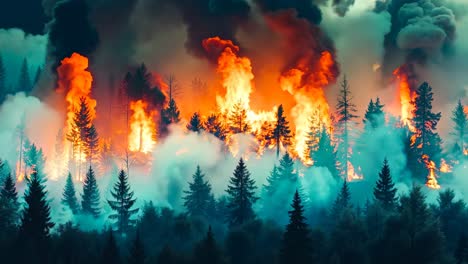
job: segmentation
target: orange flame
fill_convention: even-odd
[[[307,146],[309,128],[311,121],[318,124],[321,124],[326,127],[330,126],[329,104],[326,99],[323,89],[333,78],[332,68],[334,65],[334,61],[330,52],[324,51],[320,56],[318,69],[311,74],[310,69],[304,65],[300,65],[297,67],[289,70],[282,75],[280,79],[280,85],[283,90],[287,91],[295,97],[296,104],[292,109],[292,115],[295,125],[295,152],[304,163],[311,164],[312,162],[306,152]]]
[[[414,133],[415,129],[410,122],[413,117],[412,111],[414,110],[412,103],[415,97],[415,93],[410,89],[410,85],[408,79],[408,75],[403,69],[403,67],[400,67],[394,70],[393,74],[398,81],[401,110],[401,122],[409,128]]]
[[[359,166],[357,170],[356,170],[350,161],[347,162],[348,167],[347,180],[348,182],[357,180],[361,180],[364,178],[362,174],[360,173],[361,169]]]
[[[155,137],[156,127],[155,123],[153,119],[154,113],[152,112],[147,113],[147,104],[141,100],[136,101],[132,101],[130,104],[130,108],[133,112],[130,121],[130,132],[128,136],[128,147],[130,151],[134,151],[138,152],[147,153],[151,152],[153,148],[156,143]]]
[[[432,189],[440,189],[441,187],[438,183],[436,174],[435,173],[436,167],[434,162],[430,160],[429,156],[425,154],[422,157],[422,161],[425,163],[426,167],[429,171],[427,178],[426,186]]]
[[[451,172],[452,171],[452,167],[443,159],[441,161],[440,172],[447,173]]]

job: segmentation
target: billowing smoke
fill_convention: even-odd
[[[332,4],[333,4],[334,11],[339,15],[344,17],[349,10],[352,5],[354,5],[355,1],[356,0],[333,0]]]

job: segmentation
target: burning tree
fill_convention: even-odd
[[[467,152],[468,146],[465,145],[468,140],[468,114],[464,110],[464,109],[460,99],[455,109],[453,110],[452,115],[452,120],[454,124],[453,130],[451,134],[454,138],[455,141],[453,149],[454,153],[457,158],[462,157]]]
[[[291,135],[291,131],[289,128],[289,123],[284,115],[284,110],[282,105],[281,104],[278,108],[276,115],[276,121],[271,135],[270,138],[274,140],[274,144],[276,145],[276,155],[278,159],[280,152],[280,150],[281,146],[285,146],[289,144],[290,144]]]

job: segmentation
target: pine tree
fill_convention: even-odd
[[[278,169],[279,174],[281,179],[285,182],[296,183],[297,181],[297,175],[296,170],[294,167],[294,161],[289,154],[290,153],[287,153],[281,158],[280,163]]]
[[[437,156],[442,152],[441,145],[441,140],[436,131],[437,124],[441,117],[441,113],[433,113],[432,111],[433,93],[431,88],[428,83],[424,82],[416,91],[416,97],[414,101],[414,109],[412,113],[413,115],[411,122],[415,130],[414,134],[415,138],[414,143],[411,147],[413,151],[420,159],[424,153],[429,156],[432,160],[436,160]],[[422,175],[415,171],[413,175]]]
[[[180,122],[180,110],[179,110],[175,101],[173,98],[171,98],[167,107],[168,108],[163,109],[162,114],[162,118],[165,125],[174,124],[176,124]]]
[[[267,178],[267,184],[263,186],[267,197],[269,198],[273,197],[276,192],[277,188],[281,181],[281,177],[277,166],[275,164],[270,174]]]
[[[113,234],[111,228],[108,232],[108,236],[103,249],[102,250],[101,256],[100,263],[105,263],[120,264],[121,262],[120,254],[119,250],[117,246],[117,243]]]
[[[26,204],[21,217],[20,233],[22,237],[27,237],[36,241],[41,241],[49,237],[50,229],[56,225],[52,222],[50,214],[50,207],[48,203],[47,193],[37,172],[33,172],[33,173],[28,180],[28,188],[24,196],[25,202]]]
[[[345,179],[336,199],[335,200],[331,210],[331,215],[333,219],[331,220],[335,221],[338,221],[342,214],[345,210],[351,207],[350,201],[351,199],[351,194],[346,180]]]
[[[140,237],[140,233],[141,232],[137,231],[136,236],[132,244],[132,246],[130,250],[130,255],[128,259],[128,263],[131,264],[145,264],[146,262],[146,256],[144,246],[142,241]]]
[[[28,62],[26,58],[24,58],[21,68],[20,75],[18,83],[18,91],[22,91],[27,93],[31,92],[32,88],[31,80],[30,78]]]
[[[313,161],[313,165],[317,167],[326,167],[330,172],[332,176],[337,177],[338,175],[337,169],[336,167],[337,161],[335,148],[328,132],[325,127],[322,127],[320,133],[316,151],[312,152],[311,155]]]
[[[20,205],[18,201],[18,196],[13,178],[10,174],[4,178],[0,191],[0,232],[10,230],[15,227],[18,221],[19,213],[19,209]]]
[[[348,163],[350,159],[350,124],[352,120],[358,117],[355,113],[357,112],[356,106],[352,101],[353,97],[352,97],[348,82],[345,76],[341,85],[340,93],[338,98],[338,102],[336,106],[337,113],[339,126],[341,131],[340,136],[339,155],[340,153],[340,162],[342,165],[342,172],[347,178],[348,172]]]
[[[241,102],[234,104],[232,111],[230,112],[228,116],[228,120],[230,128],[230,131],[234,134],[243,133],[247,133],[250,131],[250,127],[248,123],[247,122],[247,113],[246,109],[242,107]]]
[[[89,163],[89,165],[92,165],[94,160],[95,160],[98,152],[99,146],[99,139],[98,134],[94,125],[95,124],[91,124],[91,126],[87,129],[86,140],[85,145],[86,143],[85,153],[88,159]]]
[[[6,81],[6,71],[2,56],[0,53],[0,103],[3,103],[8,93]]]
[[[228,193],[229,197],[228,207],[229,211],[229,224],[232,226],[241,225],[255,218],[255,214],[252,207],[253,205],[258,199],[255,195],[255,188],[256,190],[255,181],[250,177],[250,173],[247,168],[245,164],[243,159],[241,158],[229,182],[228,189],[225,191]]]
[[[374,196],[376,200],[380,202],[383,207],[388,210],[391,210],[395,208],[397,201],[396,193],[397,191],[394,184],[391,176],[389,164],[387,159],[385,159],[382,168],[380,173],[379,171],[379,178],[374,189]]]
[[[83,213],[91,215],[96,218],[100,215],[100,195],[95,176],[93,169],[90,166],[86,176],[83,185],[82,201],[81,204]]]
[[[218,115],[214,114],[213,114],[208,117],[206,123],[205,121],[205,125],[206,131],[212,134],[219,139],[223,141],[227,138],[226,137],[227,132],[223,124]]]
[[[108,200],[108,203],[112,210],[116,212],[108,217],[112,219],[116,219],[116,224],[119,232],[123,234],[127,232],[130,226],[131,226],[136,222],[130,218],[138,212],[139,208],[133,209],[132,208],[137,200],[133,198],[134,192],[130,190],[130,186],[128,182],[128,178],[124,171],[125,170],[121,170],[118,177],[118,182],[115,183],[114,188],[111,192],[111,194],[114,200]]]
[[[279,157],[280,149],[281,145],[289,145],[290,143],[291,135],[291,131],[289,127],[289,123],[284,115],[284,110],[282,105],[281,104],[278,108],[276,115],[276,122],[273,129],[271,137],[276,145],[276,154],[277,158]]]
[[[188,131],[199,133],[204,129],[200,114],[197,112],[195,112],[192,116],[189,123],[188,122],[187,127]]]
[[[45,180],[44,176],[42,172],[44,171],[45,159],[42,149],[43,148],[37,148],[37,147],[34,143],[30,145],[28,141],[25,145],[26,150],[24,155],[24,159],[25,163],[27,169],[28,168],[33,172],[38,172],[38,176],[39,176],[41,180]]]
[[[370,101],[364,117],[363,122],[365,125],[365,129],[367,130],[370,128],[375,129],[381,125],[383,124],[384,118],[384,114],[383,109],[384,105],[380,103],[380,98],[377,97],[375,103],[374,103],[372,99]]]
[[[194,251],[194,263],[200,263],[221,264],[226,263],[220,250],[217,246],[212,230],[210,225],[205,238],[196,245]]]
[[[310,237],[308,226],[305,217],[303,216],[304,210],[298,190],[296,190],[292,204],[292,210],[288,212],[289,214],[290,220],[283,237],[280,254],[280,263],[290,263],[294,264],[311,263],[312,259],[312,241]]]
[[[202,172],[200,166],[197,166],[195,174],[193,174],[193,182],[189,184],[189,190],[185,191],[186,196],[183,197],[185,206],[189,215],[194,216],[201,216],[208,217],[210,205],[210,203],[213,199],[213,195],[211,191],[211,186],[209,182],[204,180],[205,175]]]
[[[468,114],[465,113],[463,105],[461,104],[461,100],[459,100],[457,105],[455,109],[453,110],[452,114],[452,118],[451,118],[454,123],[453,132],[451,133],[454,137],[457,147],[454,149],[458,150],[456,154],[457,157],[461,157],[463,154],[463,150],[466,149],[466,144],[468,137]]]
[[[74,184],[72,178],[71,173],[69,173],[67,177],[66,182],[62,196],[62,204],[63,204],[69,208],[73,213],[73,214],[77,214],[79,211],[79,204],[76,195]]]

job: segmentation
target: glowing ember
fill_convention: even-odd
[[[348,161],[348,167],[347,180],[348,182],[357,180],[361,180],[364,178],[362,174],[360,172],[361,170],[359,166],[357,170],[356,170],[350,161]]]
[[[332,71],[334,63],[332,56],[329,52],[322,52],[319,61],[319,67],[311,74],[310,70],[305,65],[301,65],[286,72],[281,76],[280,83],[281,88],[293,95],[296,101],[296,105],[292,109],[292,116],[294,120],[295,128],[295,152],[304,163],[311,164],[311,161],[306,152],[308,148],[307,144],[309,128],[311,122],[315,123],[319,123],[326,127],[330,126],[329,106],[324,93],[323,88],[331,82],[334,78]]]
[[[422,158],[422,160],[426,166],[426,167],[429,171],[427,178],[426,186],[432,189],[440,189],[441,187],[438,183],[437,178],[435,174],[436,167],[434,162],[430,160],[429,156],[427,155],[423,155]]]
[[[155,113],[147,113],[147,104],[141,100],[130,103],[130,108],[133,112],[130,121],[130,132],[128,136],[128,147],[130,151],[140,152],[145,153],[151,152],[156,142],[155,137],[156,128],[155,123],[153,117]]]
[[[441,161],[440,172],[447,173],[451,172],[452,171],[452,167],[443,159]]]
[[[413,108],[412,102],[415,97],[415,92],[411,91],[407,73],[403,69],[403,67],[398,67],[393,73],[398,81],[399,90],[399,94],[401,107],[401,122],[408,127],[413,133],[415,130],[410,121],[413,116],[412,112],[414,107]]]

